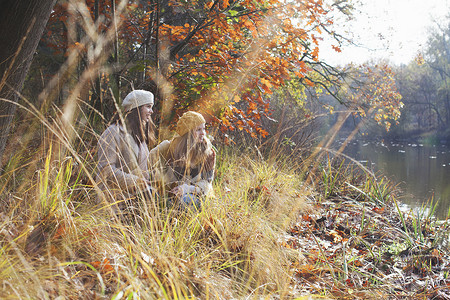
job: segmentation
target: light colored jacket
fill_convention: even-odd
[[[149,150],[146,143],[137,144],[133,138],[125,129],[122,125],[116,124],[111,124],[104,132],[101,136],[98,142],[98,169],[97,180],[101,186],[133,193],[135,193],[138,180],[142,178],[149,179],[148,159],[149,155]]]
[[[170,141],[164,140],[157,146],[151,150],[149,155],[150,167],[153,170],[154,178],[162,186],[167,190],[169,190],[178,185],[185,184],[194,186],[200,188],[203,196],[211,195],[213,190],[212,184],[215,168],[210,170],[198,173],[193,177],[189,175],[193,172],[187,172],[190,174],[175,175],[175,171],[167,161],[168,159],[168,152],[170,144]],[[215,152],[213,152],[214,158],[214,165],[215,167]],[[197,166],[193,166],[191,169],[195,168]]]

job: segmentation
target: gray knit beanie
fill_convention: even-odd
[[[122,107],[125,113],[137,107],[148,104],[154,104],[154,96],[151,92],[143,90],[134,90],[128,94],[125,98],[122,103]]]

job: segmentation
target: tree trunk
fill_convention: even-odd
[[[103,115],[104,115],[103,106],[102,96],[101,85],[101,74],[102,73],[98,72],[95,80],[93,93],[91,103],[93,107]],[[99,0],[95,0],[94,5],[94,18],[95,24],[97,24],[99,17],[100,12],[99,11]]]
[[[35,51],[56,0],[0,0],[0,75],[1,79],[0,84],[0,171],[2,166],[2,157],[11,128],[12,122],[16,109],[16,104],[19,98],[18,94],[21,92],[24,81],[32,60]]]
[[[115,0],[111,0],[112,19],[115,33],[114,48],[114,63],[117,67],[119,64],[119,41],[117,24],[116,7]],[[118,71],[114,71],[113,75],[114,81],[114,85],[113,89],[114,95],[117,101],[122,98],[120,97],[121,83],[120,74]]]

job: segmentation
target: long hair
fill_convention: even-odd
[[[188,173],[191,168],[200,168],[200,171],[208,171],[214,168],[214,161],[212,145],[209,139],[205,137],[203,141],[195,142],[192,130],[182,136],[177,136],[171,141],[168,152],[168,163],[174,168],[178,170],[183,170],[183,173]]]
[[[136,142],[138,144],[145,142],[150,148],[156,143],[156,139],[155,134],[156,127],[153,122],[152,119],[143,126],[141,120],[139,106],[131,110],[124,115],[125,122],[128,130],[130,134]],[[119,113],[116,113],[112,119],[111,123],[114,123],[123,125]]]

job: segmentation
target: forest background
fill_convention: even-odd
[[[1,5],[0,37],[3,45],[0,54],[2,80],[0,84],[0,151],[4,205],[3,226],[16,228],[4,234],[5,278],[11,277],[10,250],[29,269],[35,268],[16,254],[23,250],[29,255],[47,250],[49,257],[56,258],[53,242],[64,248],[61,238],[70,240],[77,251],[63,250],[64,256],[49,264],[52,270],[80,264],[95,272],[102,294],[129,294],[176,295],[207,294],[214,287],[206,280],[200,284],[184,273],[191,263],[206,272],[211,272],[240,282],[237,294],[254,293],[262,286],[261,292],[289,294],[286,280],[255,264],[255,252],[250,241],[255,236],[247,233],[231,239],[243,217],[236,217],[229,227],[219,225],[217,212],[199,216],[202,226],[189,236],[198,238],[194,244],[185,241],[186,249],[171,248],[172,254],[147,244],[139,244],[138,259],[144,274],[154,282],[149,289],[110,287],[123,284],[122,278],[111,280],[108,293],[105,288],[106,275],[98,270],[106,267],[106,273],[133,277],[135,253],[128,252],[132,266],[124,273],[117,272],[119,264],[110,264],[113,250],[79,249],[85,238],[105,234],[85,230],[91,226],[81,204],[91,202],[94,185],[96,140],[118,107],[124,95],[133,89],[145,89],[153,92],[157,99],[154,118],[161,139],[169,137],[174,122],[186,110],[200,111],[206,117],[217,146],[224,154],[219,169],[220,190],[225,194],[231,185],[233,192],[242,191],[226,174],[240,168],[238,163],[227,165],[227,151],[251,152],[263,161],[291,162],[282,169],[284,175],[316,185],[320,176],[314,173],[321,156],[316,149],[327,148],[340,128],[349,129],[349,139],[361,132],[406,136],[430,134],[440,139],[448,139],[450,118],[449,77],[449,23],[433,31],[424,52],[408,65],[390,66],[386,61],[370,62],[360,65],[332,66],[321,60],[319,41],[325,38],[334,40],[332,47],[336,53],[347,39],[334,25],[334,16],[352,17],[352,1],[293,1],[271,0],[126,1],[112,0],[62,1],[5,1]],[[131,235],[120,226],[118,230],[125,238],[124,252],[143,235],[154,234],[155,238],[181,240],[186,232],[164,231],[168,228],[180,230],[176,225],[148,214],[151,226]],[[243,194],[254,209],[254,201],[277,189],[263,184],[267,178],[281,180],[276,173],[264,174],[267,164],[259,165],[252,159],[248,163],[261,178],[259,184],[251,181]],[[192,263],[192,251],[199,255],[199,243],[205,239],[209,247],[224,247],[217,262],[203,267],[209,254]],[[337,117],[330,122],[325,137],[318,143],[316,134],[322,117],[330,114]],[[301,183],[289,181],[289,194],[308,194]],[[47,295],[53,291],[43,289],[40,278],[31,276],[38,292]],[[285,230],[295,217],[274,222]],[[27,293],[24,285],[11,289],[16,293]],[[212,242],[202,235],[214,232],[216,239]],[[279,245],[275,233],[268,242]],[[11,222],[13,215],[20,215],[20,222]],[[277,266],[286,265],[285,258],[280,257]],[[271,255],[259,256],[259,264]],[[267,202],[260,209],[266,216]],[[325,187],[325,198],[333,194]],[[70,269],[74,277],[81,269]],[[379,127],[366,127],[371,121]],[[236,214],[244,213],[239,204]],[[347,283],[347,275],[339,279]],[[95,256],[86,258],[86,251]]]

